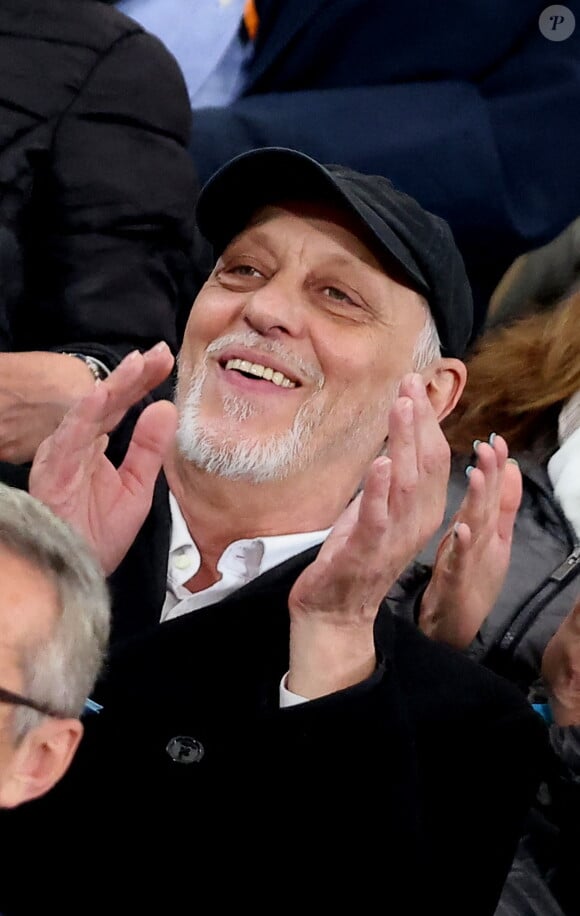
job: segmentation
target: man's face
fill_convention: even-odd
[[[49,636],[57,616],[57,596],[53,584],[32,565],[4,548],[0,547],[0,687],[21,694],[26,690],[23,679],[23,661],[27,649],[40,641],[45,641]],[[0,701],[0,786],[7,775],[16,749],[13,726],[15,706]]]
[[[356,223],[339,209],[307,204],[263,208],[225,250],[192,307],[179,360],[177,402],[180,418],[178,445],[183,455],[199,466],[225,476],[258,480],[280,479],[309,468],[364,467],[378,452],[387,433],[387,415],[401,377],[413,368],[413,349],[427,316],[419,296],[386,275],[375,256],[359,236]]]

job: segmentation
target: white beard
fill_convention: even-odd
[[[232,429],[231,422],[227,431],[223,429],[223,421],[215,425],[219,427],[212,430],[208,424],[201,421],[201,394],[207,375],[207,368],[204,364],[202,372],[193,379],[181,408],[177,434],[177,444],[182,456],[206,472],[230,479],[247,479],[255,483],[268,481],[281,480],[307,465],[309,456],[308,444],[321,419],[321,405],[314,406],[311,399],[303,404],[297,413],[291,428],[287,431],[273,435],[264,441],[245,437],[243,429]],[[255,405],[238,396],[230,395],[223,400],[224,414],[229,420],[241,426],[258,412]]]
[[[317,387],[310,398],[300,406],[290,429],[273,435],[266,439],[258,439],[245,436],[243,427],[246,421],[257,414],[261,408],[241,396],[229,395],[224,398],[223,407],[224,416],[213,423],[201,420],[201,402],[203,389],[207,376],[207,356],[235,342],[251,346],[259,345],[265,351],[263,339],[247,335],[236,335],[215,341],[207,348],[205,361],[192,378],[184,398],[179,397],[179,420],[177,434],[177,446],[182,456],[202,470],[229,479],[244,479],[256,483],[280,480],[303,470],[323,452],[330,455],[333,451],[359,447],[369,434],[369,427],[386,408],[376,404],[345,417],[345,413],[340,404],[330,409],[319,396],[324,380],[320,374],[316,376]],[[334,427],[334,434],[323,442],[316,441],[316,434],[323,424],[333,428],[327,421],[335,411],[342,421]],[[267,350],[284,355],[279,346],[270,342]],[[300,366],[304,375],[306,367]]]

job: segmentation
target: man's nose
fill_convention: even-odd
[[[243,317],[251,328],[264,336],[281,335],[300,336],[304,329],[305,311],[297,286],[288,278],[278,274],[267,281],[263,286],[249,294],[244,309]]]

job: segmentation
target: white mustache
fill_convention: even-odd
[[[238,345],[250,348],[265,355],[274,355],[280,358],[288,368],[298,376],[316,384],[319,389],[323,387],[325,379],[324,375],[319,369],[304,362],[301,358],[290,352],[278,340],[266,340],[255,332],[249,331],[225,335],[212,341],[206,349],[205,354],[206,361],[209,356],[217,354],[232,346]]]

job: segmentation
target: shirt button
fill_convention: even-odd
[[[191,566],[191,562],[190,558],[186,555],[178,555],[174,560],[174,566],[179,569],[183,570]]]

